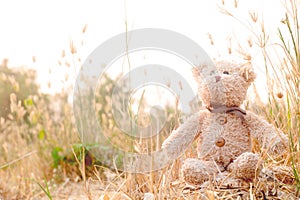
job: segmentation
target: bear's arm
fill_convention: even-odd
[[[202,110],[188,118],[180,127],[173,131],[172,132],[168,138],[163,142],[162,147],[163,150],[167,151],[167,154],[171,160],[178,158],[189,146],[200,134],[202,129],[202,125],[205,118],[208,116],[209,112],[206,110]]]
[[[250,131],[251,136],[257,139],[259,143],[261,146],[262,150],[268,149],[268,153],[275,155],[282,154],[286,152],[288,147],[288,137],[279,130],[265,120],[253,113],[249,111],[247,111],[247,113],[245,117],[245,121]]]

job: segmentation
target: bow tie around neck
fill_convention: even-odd
[[[215,106],[207,107],[208,110],[212,113],[230,113],[234,114],[239,117],[243,122],[244,120],[244,115],[246,115],[246,111],[244,110],[239,107],[228,107],[224,105],[218,105],[220,106]]]

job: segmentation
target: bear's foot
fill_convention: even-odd
[[[259,162],[259,158],[260,158],[258,155],[250,152],[246,152],[242,154],[228,167],[228,169],[235,177],[243,179],[248,181],[252,181],[257,175],[259,175],[262,168],[262,163]]]
[[[213,162],[204,161],[197,159],[192,159],[190,158],[185,160],[181,171],[185,181],[186,181],[186,183],[193,185],[200,185],[206,181],[213,178],[214,174],[217,174],[218,172],[217,168],[216,167]]]

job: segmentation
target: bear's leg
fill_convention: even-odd
[[[263,163],[259,162],[259,155],[250,152],[246,152],[237,157],[236,159],[233,163],[229,165],[228,170],[229,171],[233,173],[233,175],[239,178],[246,180],[253,180],[260,172],[262,168],[262,164]]]
[[[216,175],[218,171],[216,167],[213,162],[205,161],[197,159],[193,159],[189,158],[184,161],[181,171],[185,181],[190,184],[195,185],[199,185],[212,178],[215,173]]]

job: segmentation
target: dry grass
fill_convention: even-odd
[[[268,103],[264,105],[257,97],[255,102],[247,102],[247,108],[263,116],[275,126],[281,128],[290,138],[290,150],[286,155],[276,158],[272,158],[255,146],[255,150],[261,153],[267,176],[259,178],[250,184],[236,186],[229,188],[221,184],[210,184],[205,188],[187,188],[180,176],[181,161],[185,158],[195,156],[195,150],[192,148],[187,151],[184,156],[160,171],[142,174],[132,174],[122,173],[116,170],[113,163],[102,163],[86,152],[87,147],[80,145],[72,117],[71,106],[66,102],[66,93],[55,97],[46,97],[42,95],[30,96],[27,105],[21,104],[17,96],[11,95],[11,115],[6,119],[0,118],[0,199],[122,199],[277,199],[292,199],[299,198],[300,182],[299,174],[300,170],[300,81],[299,26],[297,13],[297,2],[293,0],[286,4],[286,19],[282,20],[283,26],[278,29],[279,43],[270,43],[267,32],[264,27],[263,21],[259,21],[258,13],[249,12],[249,31],[253,37],[246,42],[250,48],[259,48],[263,56],[269,90]],[[157,149],[157,139],[145,142],[141,140],[136,143],[132,142],[129,144],[141,151],[149,151]],[[70,53],[73,57],[72,63],[65,61],[66,51],[63,51],[60,63],[65,63],[66,67],[70,67],[70,63],[76,64],[80,59],[77,55],[78,50],[73,42],[70,42]],[[221,7],[224,14],[235,20],[242,21],[234,14],[234,10],[239,9],[238,1],[234,1],[233,11],[226,8],[227,2],[223,2]],[[240,54],[245,60],[251,61],[252,57],[248,50],[241,48],[235,49],[230,46],[227,52]],[[161,143],[173,127],[177,127],[178,123],[174,120],[159,139]],[[54,112],[49,102],[58,102],[59,112]],[[280,62],[273,61],[274,51],[276,55],[280,55]],[[177,110],[171,112],[170,117],[178,116]],[[213,40],[213,36],[208,34],[212,45],[216,45]],[[107,127],[111,128],[112,122],[108,121]],[[86,32],[87,26],[85,26],[82,33]],[[272,174],[268,169],[278,173]],[[147,149],[140,149],[146,145]],[[110,158],[104,156],[104,160]],[[104,114],[108,111],[102,110]]]

